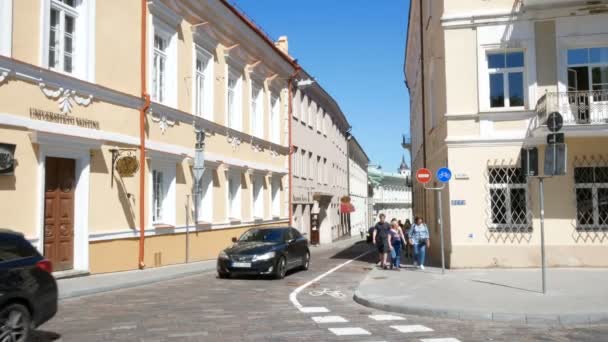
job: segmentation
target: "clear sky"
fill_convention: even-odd
[[[403,70],[405,43],[409,5],[409,0],[308,0],[304,1],[282,0],[229,0],[256,23],[274,40],[283,35],[288,36],[289,52],[337,101],[353,129],[353,133],[363,147],[373,163],[380,163],[386,171],[395,171],[405,151],[400,145],[402,134],[409,132],[409,100],[404,82]],[[409,165],[409,154],[405,157]]]

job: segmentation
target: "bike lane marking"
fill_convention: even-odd
[[[295,289],[290,293],[289,298],[293,305],[300,311],[305,313],[324,312],[329,312],[329,309],[322,307],[305,307],[299,302],[297,298],[298,294],[312,284],[320,280],[352,262],[357,260],[374,251],[372,250],[368,250],[358,256],[343,263],[338,265]],[[315,311],[317,310],[326,310],[324,311]]]

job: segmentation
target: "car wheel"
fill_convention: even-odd
[[[218,272],[218,277],[221,279],[226,279],[230,277],[230,274],[228,273],[222,272]]]
[[[310,261],[310,253],[307,251],[305,254],[304,258],[303,256],[302,266],[302,270],[307,270],[309,269]]]
[[[11,304],[4,308],[0,312],[0,341],[15,342],[25,342],[29,340],[30,331],[32,322],[31,321],[31,316],[28,309],[24,306],[20,304]]]
[[[281,257],[277,263],[277,264],[275,272],[275,278],[278,279],[283,279],[285,276],[287,269],[286,261],[285,257]]]

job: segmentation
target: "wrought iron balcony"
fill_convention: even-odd
[[[549,92],[544,95],[538,100],[536,108],[536,119],[535,128],[546,125],[548,115],[553,112],[558,112],[563,116],[564,122],[564,126],[573,126],[578,125],[585,126],[604,125],[608,124],[608,90],[597,90],[593,91],[579,91],[557,92]]]
[[[411,137],[404,135],[402,135],[402,144],[401,144],[403,148],[409,150],[411,147]]]

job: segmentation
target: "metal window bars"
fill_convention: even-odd
[[[579,232],[608,232],[608,159],[604,156],[577,156],[574,160],[574,194],[576,210],[576,215],[574,221],[575,228]]]
[[[488,164],[485,175],[486,177],[486,223],[489,233],[532,233],[532,215],[530,195],[528,184],[528,179],[521,173],[521,169],[512,163],[493,162]]]

